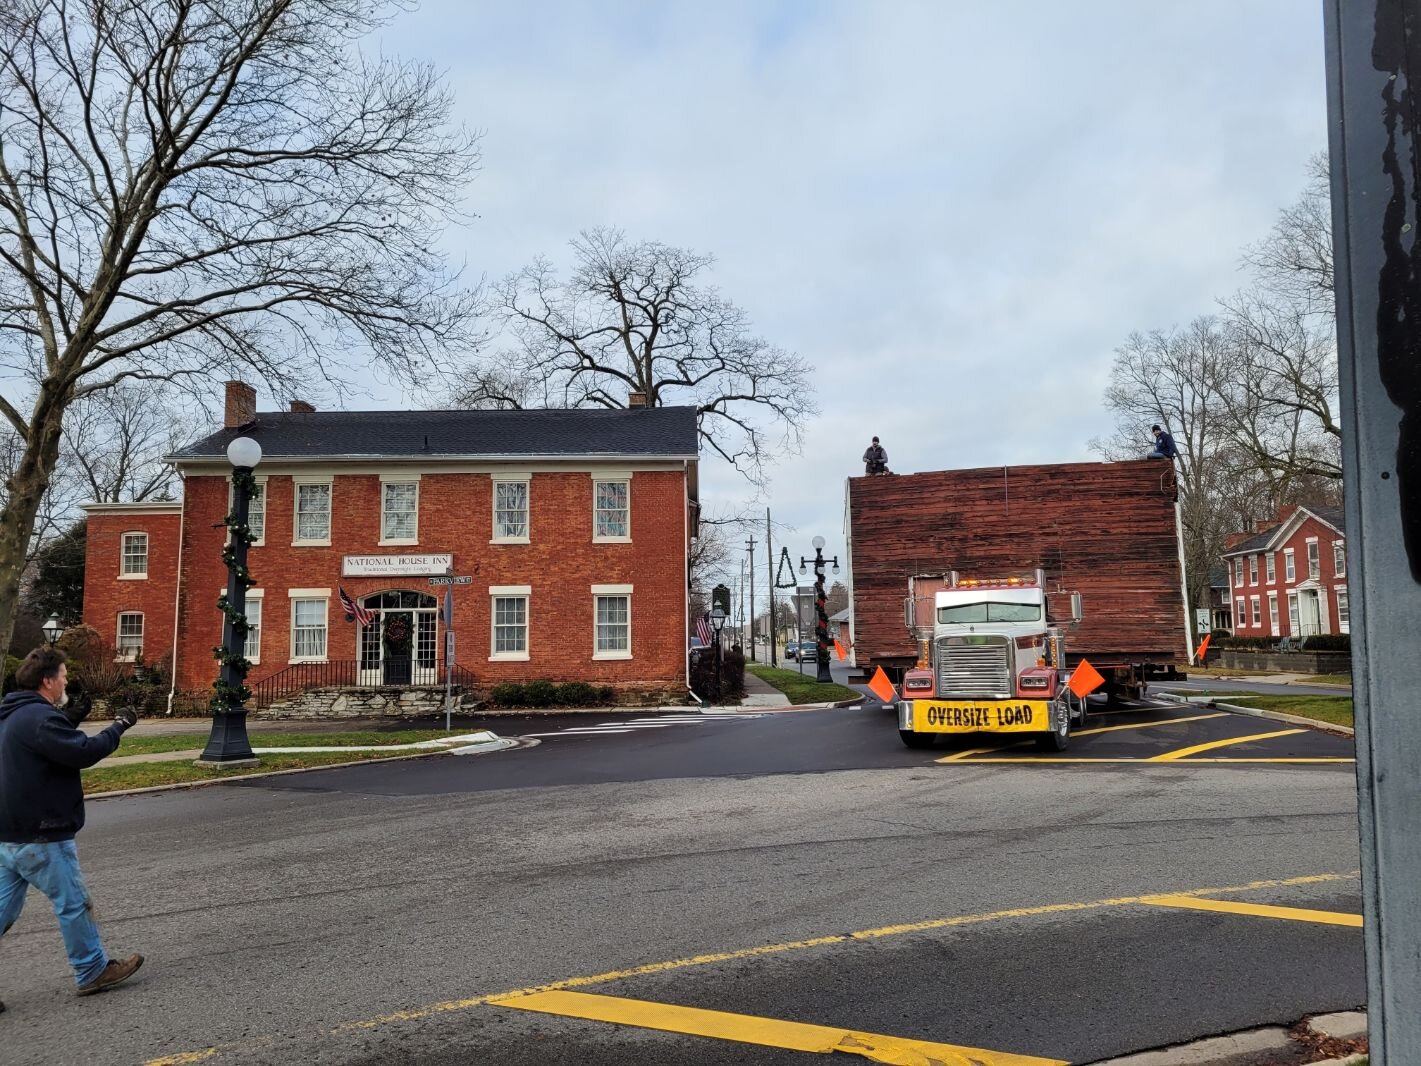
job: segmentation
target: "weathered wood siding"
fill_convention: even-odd
[[[1170,466],[1154,459],[1122,462],[1003,467],[849,479],[848,504],[855,649],[857,664],[916,654],[902,615],[909,575],[949,572],[985,578],[1045,569],[1048,589],[1082,592],[1085,621],[1067,637],[1072,660],[1084,655],[1179,662],[1187,656]],[[1052,596],[1051,611],[1068,610],[1063,599]]]

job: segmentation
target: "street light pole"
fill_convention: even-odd
[[[244,653],[249,627],[246,614],[246,590],[255,584],[247,568],[248,549],[254,538],[248,525],[250,501],[255,486],[254,469],[261,459],[261,446],[249,437],[238,437],[229,444],[226,454],[232,465],[233,507],[224,522],[229,531],[229,542],[223,554],[228,572],[227,590],[217,603],[224,616],[222,643],[215,653],[222,666],[211,703],[213,719],[209,740],[197,763],[206,766],[253,766],[259,764],[247,734],[245,702],[251,695],[244,682],[251,665]]]
[[[811,542],[815,550],[814,567],[815,578],[816,646],[817,682],[832,683],[828,643],[828,618],[826,608],[825,574],[824,569],[826,561],[823,552],[826,542],[822,536],[815,536]],[[836,555],[831,561],[835,575],[840,571]],[[801,557],[801,573],[805,572],[807,560]]]

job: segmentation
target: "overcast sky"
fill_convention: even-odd
[[[1185,322],[1239,285],[1238,254],[1302,188],[1306,159],[1326,145],[1320,5],[1302,0],[1153,3],[938,2],[550,3],[488,4],[427,0],[381,36],[385,51],[430,60],[448,72],[461,121],[484,131],[482,173],[468,193],[478,220],[449,239],[472,273],[498,277],[541,254],[566,262],[568,239],[597,224],[715,254],[714,283],[748,311],[758,332],[816,366],[821,415],[807,427],[804,454],[779,461],[767,499],[798,553],[817,532],[842,551],[843,486],[873,432],[882,437],[896,472],[1092,458],[1085,443],[1110,422],[1100,402],[1114,347],[1132,330]],[[736,506],[750,495],[739,476],[706,459],[702,495],[709,510]]]

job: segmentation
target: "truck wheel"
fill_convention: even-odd
[[[902,741],[909,749],[924,749],[932,747],[936,739],[934,734],[926,733],[918,733],[912,730],[904,730],[900,729],[899,734]]]
[[[1071,718],[1068,708],[1060,707],[1054,729],[1050,733],[1037,736],[1037,749],[1046,752],[1062,752],[1068,749],[1070,737]]]

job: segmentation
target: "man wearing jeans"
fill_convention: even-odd
[[[144,960],[140,954],[121,961],[109,959],[103,947],[78,862],[75,837],[85,822],[80,772],[115,751],[125,730],[136,722],[137,712],[127,708],[119,712],[114,723],[91,738],[75,727],[82,715],[65,715],[67,670],[64,653],[48,647],[33,650],[16,671],[16,689],[0,698],[0,937],[17,921],[31,884],[51,900],[81,996],[112,988],[134,974]]]

